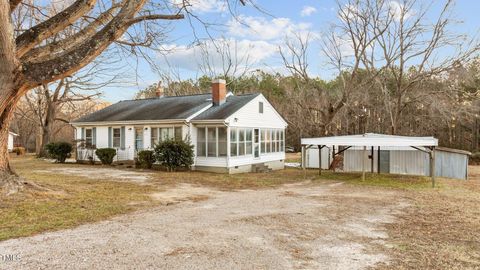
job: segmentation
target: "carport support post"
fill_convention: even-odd
[[[301,147],[301,165],[302,169],[305,169],[305,151],[306,153],[305,147],[303,144]]]
[[[430,174],[432,181],[432,188],[435,188],[435,147],[431,147],[430,156]]]
[[[317,145],[319,152],[319,175],[321,175],[322,167],[321,169],[322,164],[321,161],[322,161],[321,157],[322,159],[321,151],[323,147],[324,146],[318,145]]]
[[[362,163],[362,181],[365,181],[365,167],[366,167],[365,163],[366,157],[365,159],[366,153],[366,146],[363,147]]]

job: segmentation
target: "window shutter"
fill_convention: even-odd
[[[112,148],[112,127],[108,127],[108,147],[111,148]]]
[[[82,127],[81,130],[81,139],[84,140],[85,138],[85,128]]]
[[[92,143],[95,147],[95,149],[97,144],[96,141],[96,127],[93,127],[92,130]]]
[[[121,149],[125,149],[125,126],[122,126],[121,129],[121,135],[120,133],[121,141]]]

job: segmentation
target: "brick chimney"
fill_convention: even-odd
[[[222,79],[216,79],[214,80],[213,80],[211,85],[212,89],[212,97],[213,105],[215,106],[222,105],[226,100],[226,81]]]
[[[161,85],[161,81],[159,81],[157,85],[157,87],[155,93],[156,97],[159,98],[163,97],[164,95],[164,90],[162,86]]]

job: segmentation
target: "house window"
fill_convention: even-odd
[[[85,128],[85,145],[87,148],[91,148],[93,145],[93,130],[91,128],[87,128],[86,130]]]
[[[216,132],[216,128],[214,127],[208,127],[207,130],[207,149],[208,157],[216,157],[217,155],[217,151]]]
[[[174,130],[174,136],[175,140],[180,141],[183,139],[182,134],[182,127],[175,127]]]
[[[167,128],[159,128],[160,140],[160,142],[170,139],[173,139],[174,137],[174,129],[173,127],[169,127]]]
[[[226,127],[218,127],[218,156],[223,157],[223,156],[227,156],[227,131]]]
[[[237,146],[238,145],[237,138],[237,129],[235,128],[231,128],[230,131],[230,156],[236,156],[238,155]]]
[[[135,128],[135,149],[138,150],[143,150],[143,128]]]
[[[121,146],[121,132],[120,128],[113,128],[112,131],[112,147],[116,148],[120,148]]]
[[[156,144],[157,145],[159,141],[159,137],[158,136],[159,132],[158,128],[151,128],[151,147],[154,148]]]
[[[264,111],[263,102],[259,102],[259,113],[262,113],[262,115]]]
[[[252,153],[252,129],[248,129],[246,130],[245,143],[246,151],[246,155],[251,155]]]
[[[206,132],[206,128],[205,128],[201,127],[203,128],[198,128],[197,137],[197,156],[200,156],[205,157],[206,155]]]
[[[239,152],[238,150],[238,155],[241,156],[245,155],[245,130],[243,129],[239,129],[238,138],[238,146]]]

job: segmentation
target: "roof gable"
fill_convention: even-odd
[[[205,111],[199,115],[193,118],[192,121],[216,120],[222,120],[226,119],[258,96],[261,94],[257,93],[255,94],[249,94],[236,96],[232,95],[226,98],[226,102],[221,105],[213,106]]]

